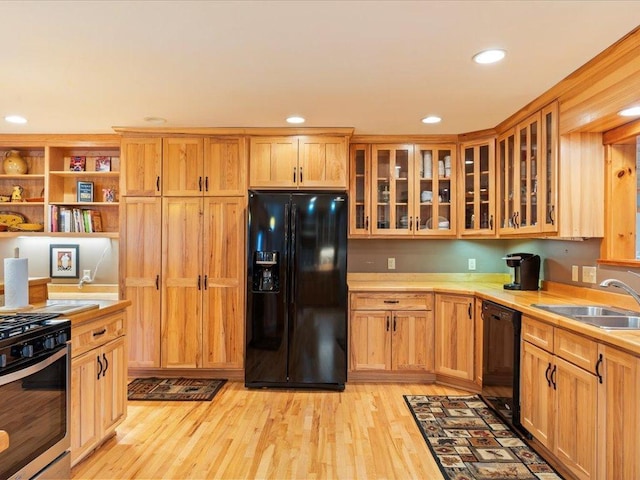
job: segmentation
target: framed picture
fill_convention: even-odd
[[[95,171],[110,171],[111,169],[111,158],[106,156],[98,156],[100,157],[95,157]]]
[[[85,171],[86,165],[86,157],[84,156],[72,156],[74,157],[70,157],[69,170],[72,171]]]
[[[50,278],[79,278],[79,245],[75,244],[64,245],[56,244],[50,244]]]
[[[94,187],[93,182],[83,181],[77,181],[77,202],[94,202]]]

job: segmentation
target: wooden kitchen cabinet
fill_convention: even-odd
[[[162,192],[162,138],[158,137],[143,138],[133,137],[124,137],[121,142],[122,166],[122,172],[120,186],[121,196],[160,196]]]
[[[375,144],[371,146],[372,180],[371,194],[372,216],[372,234],[379,236],[421,237],[426,236],[455,236],[455,221],[456,217],[455,200],[456,191],[455,180],[456,171],[455,146],[444,145]]]
[[[598,386],[598,465],[596,478],[607,480],[640,478],[640,443],[638,439],[640,428],[640,407],[638,403],[640,396],[640,358],[601,343],[599,347],[599,358],[603,359],[599,367],[602,382]]]
[[[241,138],[206,137],[204,141],[204,175],[206,183],[205,195],[216,196],[247,196],[247,163],[246,140]]]
[[[350,323],[350,371],[355,372],[377,371],[410,372],[433,372],[433,295],[418,293],[353,293],[350,297],[351,306]]]
[[[598,379],[596,375],[598,359],[598,344],[594,341],[524,316],[522,324],[521,377],[521,423],[533,436],[550,450],[564,466],[580,479],[602,478],[596,474],[596,456],[598,440]]]
[[[473,381],[475,373],[474,366],[475,356],[474,352],[475,340],[474,334],[475,330],[474,320],[475,316],[475,301],[474,296],[435,294],[435,370],[437,375],[458,380]]]
[[[124,197],[122,201],[121,244],[120,249],[121,297],[131,301],[127,316],[129,323],[128,339],[129,343],[129,367],[160,368],[161,307],[161,282],[162,260],[161,242],[162,236],[162,199],[148,195],[148,197]]]
[[[169,138],[162,138],[163,145],[162,166],[164,178],[162,184],[162,195],[167,196],[202,196],[207,189],[208,178],[205,173],[204,154],[204,139],[199,137],[194,138],[184,137]]]
[[[163,368],[241,368],[243,363],[244,315],[244,256],[245,197],[212,197],[203,199],[192,197],[164,197],[163,202],[163,240],[161,348],[161,364]]]
[[[295,188],[344,190],[348,189],[348,140],[346,136],[311,136],[261,137],[252,137],[250,141],[249,184],[250,188]]]
[[[115,428],[126,418],[127,378],[127,357],[125,337],[126,330],[124,311],[101,316],[73,327],[72,333],[71,386],[71,457],[72,466],[76,464],[115,432]]]
[[[460,169],[461,173],[459,185],[463,190],[461,197],[464,206],[459,227],[460,234],[464,237],[469,236],[479,237],[484,236],[492,236],[496,235],[495,220],[495,200],[496,196],[495,185],[495,138],[475,142],[465,142],[460,145],[461,157]]]
[[[350,201],[349,230],[349,236],[354,238],[363,236],[366,237],[370,235],[372,230],[372,198],[371,191],[372,187],[371,176],[371,146],[364,144],[352,144],[350,148],[349,203]]]

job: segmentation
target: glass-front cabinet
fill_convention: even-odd
[[[477,142],[462,143],[460,149],[462,157],[461,163],[464,206],[461,220],[460,231],[462,236],[474,236],[495,235],[495,219],[495,138],[486,140]]]
[[[349,235],[354,237],[371,235],[371,169],[370,145],[362,144],[352,144],[350,148],[350,215]]]
[[[538,185],[541,181],[541,164],[539,156],[541,149],[541,116],[539,112],[516,126],[515,131],[509,131],[498,138],[498,145],[500,201],[500,221],[499,228],[501,234],[520,234],[541,232],[539,192],[543,192],[543,185]]]
[[[373,216],[372,233],[386,235],[406,235],[412,232],[413,226],[410,220],[413,216],[413,206],[410,200],[413,196],[413,183],[409,181],[413,173],[413,145],[372,145],[372,171],[373,183],[372,196]]]
[[[541,110],[541,144],[542,176],[543,186],[539,186],[541,192],[544,192],[544,199],[540,200],[543,206],[541,222],[543,232],[558,232],[557,212],[558,196],[558,139],[559,135],[558,128],[558,103],[554,102]]]
[[[455,203],[456,199],[456,150],[455,145],[416,145],[414,161],[414,212],[413,216],[414,234],[422,236],[450,236],[456,233]]]

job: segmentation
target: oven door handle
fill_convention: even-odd
[[[63,348],[59,349],[38,362],[27,367],[6,375],[0,375],[0,386],[23,379],[40,371],[51,365],[59,359],[68,354],[69,354],[69,343]]]

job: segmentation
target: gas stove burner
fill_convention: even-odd
[[[21,334],[26,333],[32,330],[41,329],[58,323],[53,320],[61,314],[55,313],[26,313],[22,312],[17,314],[0,315],[0,340],[17,336]]]

